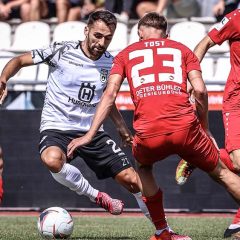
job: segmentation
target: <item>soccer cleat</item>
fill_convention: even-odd
[[[240,223],[238,224],[232,224],[225,230],[224,234],[224,238],[233,237],[235,238],[233,239],[240,239]]]
[[[166,230],[164,230],[160,235],[156,235],[156,234],[149,239],[150,240],[193,240],[189,237],[184,235],[180,235],[173,232],[169,232]]]
[[[170,233],[171,235],[171,239],[174,240],[192,240],[189,236],[177,234],[177,233],[172,232]]]
[[[98,192],[98,194],[95,200],[96,204],[103,208],[107,211],[114,215],[120,215],[123,211],[123,207],[124,205],[122,201],[120,200],[111,198],[107,193],[102,192]]]
[[[192,173],[195,168],[195,167],[190,164],[184,160],[182,158],[178,164],[176,171],[176,173],[175,178],[178,185],[182,185],[186,183],[187,180]]]
[[[167,230],[164,230],[160,235],[156,235],[156,234],[149,239],[150,240],[172,240],[171,235]]]

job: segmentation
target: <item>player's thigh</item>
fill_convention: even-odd
[[[219,154],[217,149],[210,138],[209,137],[199,124],[198,125],[192,126],[188,131],[186,141],[182,143],[182,145],[179,149],[177,153],[177,154],[188,162],[206,172],[210,172],[217,166],[219,159]]]
[[[134,156],[137,162],[143,165],[152,165],[152,164],[165,158],[171,154],[174,154],[172,147],[167,140],[169,136],[170,135],[159,135],[161,136],[157,136],[149,138],[140,138],[137,136],[134,137],[132,149],[133,156]]]
[[[41,156],[41,159],[47,167],[51,170],[56,171],[61,170],[63,163],[67,161],[66,157],[67,145],[69,144],[70,140],[62,134],[58,132],[50,131],[43,131],[40,135],[39,151]]]
[[[110,177],[114,177],[122,171],[131,167],[128,157],[126,155],[114,140],[110,138],[108,134],[104,132],[101,132],[96,135],[91,143],[85,146],[81,147],[77,150],[78,154],[85,162],[95,173],[99,179],[104,179]]]

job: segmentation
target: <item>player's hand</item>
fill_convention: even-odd
[[[122,141],[122,145],[123,147],[132,146],[133,142],[133,136],[128,134],[124,134],[126,135],[121,135]]]
[[[3,102],[7,95],[7,90],[6,83],[5,82],[1,82],[0,80],[0,104],[1,106]]]
[[[133,136],[131,132],[128,128],[120,128],[122,129],[118,129],[118,131],[122,141],[122,144],[121,144],[123,147],[132,146],[133,140]]]
[[[89,144],[92,140],[91,136],[90,138],[87,134],[81,137],[77,138],[76,138],[71,141],[67,147],[67,157],[71,159],[73,158],[73,154],[75,150],[79,147]]]

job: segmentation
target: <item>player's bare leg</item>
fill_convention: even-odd
[[[50,171],[54,179],[61,184],[67,187],[71,190],[76,192],[77,194],[82,195],[89,197],[89,199],[108,211],[112,214],[117,215],[122,213],[123,209],[123,202],[117,199],[113,199],[107,194],[99,191],[91,186],[88,181],[84,178],[79,169],[70,164],[66,162],[66,156],[64,152],[60,148],[56,146],[51,146],[42,151],[41,158],[43,162]]]
[[[227,152],[225,149],[220,149],[220,156],[221,160],[228,169],[233,172],[238,173],[240,172],[240,150],[235,150],[229,154]],[[193,166],[182,159],[179,163],[177,168],[176,171],[176,180],[179,185],[181,185],[185,183],[188,179],[194,170],[195,169]],[[229,237],[234,236],[240,237],[240,210],[239,208],[232,222],[229,227],[225,230],[224,235],[225,238]]]
[[[240,238],[240,210],[239,208],[232,221],[232,222],[225,231],[224,234],[224,238],[227,238],[232,236]],[[232,163],[234,171],[239,173],[240,171],[240,151],[239,149],[233,151],[228,155],[227,151],[225,154],[225,158],[229,158],[228,161]]]
[[[231,162],[232,162],[234,171],[238,173],[240,173],[240,149],[238,149],[233,151],[229,154],[230,158]]]
[[[146,204],[150,214],[152,220],[155,226],[156,230],[155,235],[150,238],[150,240],[163,240],[161,239],[168,240],[182,240],[190,240],[192,239],[190,237],[176,234],[174,232],[170,231],[167,222],[163,206],[163,195],[161,190],[156,183],[152,170],[152,165],[144,165],[138,164],[137,169],[142,185],[143,198],[145,203]]]
[[[133,166],[122,171],[115,176],[115,180],[133,194],[142,212],[147,218],[151,220],[151,218],[149,214],[149,212],[146,205],[143,201],[142,196],[142,185],[139,177],[137,173],[134,169]]]
[[[221,160],[227,167],[230,170],[236,173],[240,173],[240,150],[235,150],[229,154],[228,153],[226,150],[227,149],[219,149],[219,152]],[[177,184],[181,185],[185,184],[191,175],[195,168],[194,166],[187,162],[183,159],[181,159],[176,169],[176,175],[175,177]]]
[[[240,187],[239,189],[240,183],[240,177],[228,169],[224,163],[220,160],[219,161],[217,165],[213,171],[208,174],[213,178],[213,179],[219,183],[224,186],[229,193],[235,200],[239,205],[240,203]]]
[[[141,191],[141,185],[137,174],[135,170],[131,167],[126,169],[125,169],[119,173],[115,176],[115,180],[123,186],[129,191],[132,193],[137,193]]]
[[[236,201],[239,205],[240,203],[240,190],[239,185],[240,187],[240,177],[234,173],[229,170],[220,160],[218,164],[218,165],[210,175],[211,176],[218,182],[223,185],[230,194]],[[240,230],[239,226],[235,226],[235,223],[233,223],[231,227],[231,224],[228,229],[225,231],[224,236],[225,237],[235,236],[236,237],[240,237],[239,230]]]

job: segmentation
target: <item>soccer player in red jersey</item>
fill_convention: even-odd
[[[163,193],[156,183],[152,171],[152,165],[172,154],[177,154],[192,164],[205,171],[218,182],[223,185],[234,199],[240,202],[240,178],[226,167],[219,158],[217,149],[213,143],[211,134],[208,128],[208,97],[206,88],[202,79],[199,61],[190,49],[180,43],[167,39],[167,20],[162,16],[156,13],[148,13],[139,21],[138,30],[140,41],[129,46],[119,53],[115,58],[106,89],[99,104],[90,129],[87,134],[80,138],[74,139],[68,146],[68,156],[72,155],[76,148],[91,142],[98,129],[111,110],[121,85],[125,77],[128,81],[132,98],[135,106],[134,117],[134,128],[136,132],[133,142],[133,153],[138,163],[138,170],[143,186],[144,200],[147,206],[156,229],[156,234],[149,239],[153,240],[189,240],[191,237],[171,233],[166,229],[167,225],[163,205],[162,197]],[[188,78],[195,92],[197,118],[190,102],[187,90],[187,80]]]
[[[0,204],[1,204],[3,196],[3,183],[2,179],[3,167],[3,160],[2,149],[0,146]]]
[[[237,9],[226,15],[219,24],[208,33],[199,43],[194,50],[194,52],[200,61],[202,60],[209,48],[210,48],[217,44],[220,45],[225,41],[229,41],[230,49],[230,55],[231,69],[226,84],[224,92],[223,105],[222,113],[223,117],[225,132],[225,149],[220,149],[220,158],[230,170],[236,173],[240,173],[240,128],[239,124],[240,120],[240,52],[240,10]],[[229,237],[232,235],[240,237],[240,210],[239,208],[231,224],[226,230],[223,237]],[[176,179],[183,177],[184,183],[191,172],[192,172],[193,168],[182,160],[179,165],[177,172]]]

